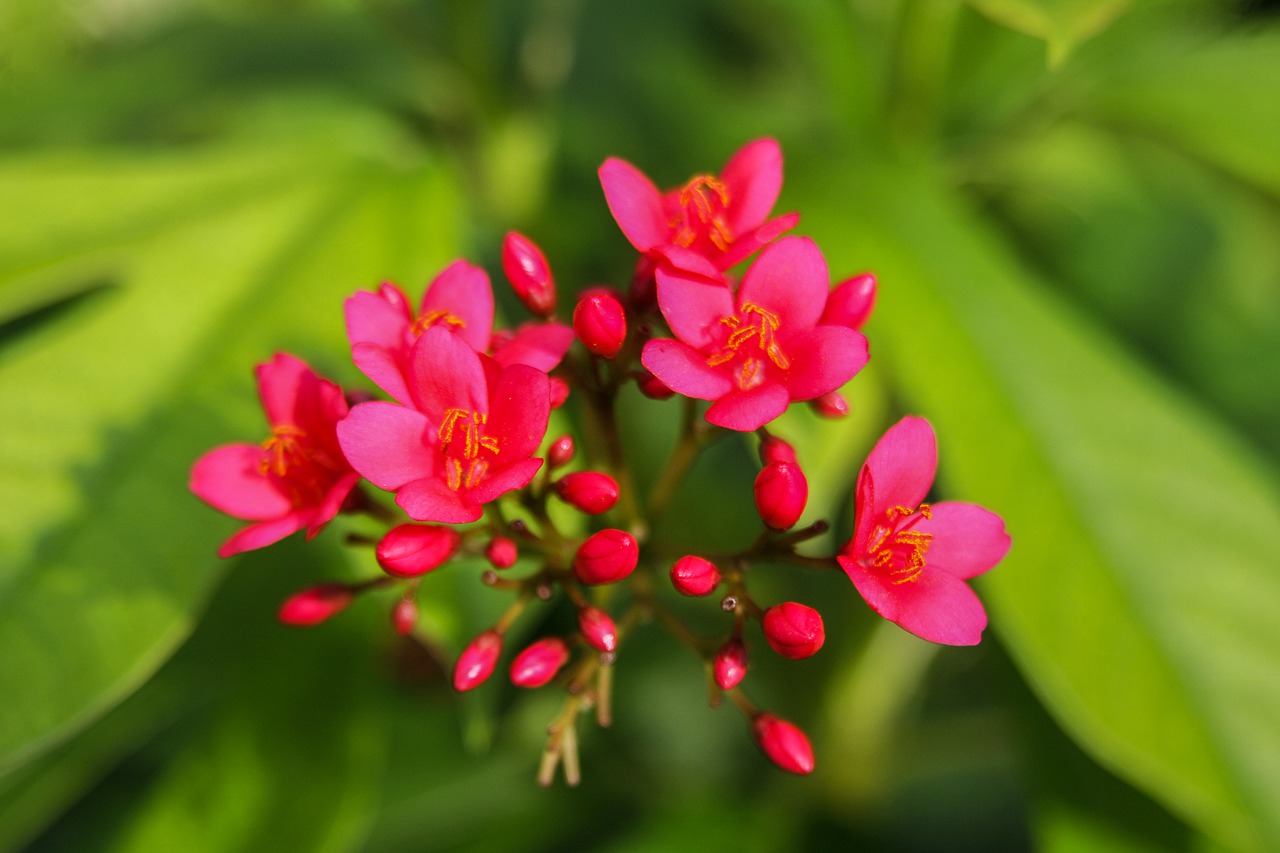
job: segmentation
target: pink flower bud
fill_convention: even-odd
[[[562,467],[570,462],[574,458],[576,447],[573,437],[566,434],[555,440],[550,446],[547,453],[547,461],[550,468]]]
[[[838,419],[848,416],[850,409],[849,404],[839,392],[832,391],[810,401],[810,406],[817,415],[831,419]]]
[[[410,634],[415,626],[418,618],[418,608],[414,597],[406,597],[399,600],[393,608],[391,614],[391,620],[394,630],[402,636]]]
[[[415,524],[407,523],[392,528],[377,545],[376,556],[379,565],[390,575],[407,578],[420,576],[440,566],[456,552],[461,542],[460,536],[453,528],[439,525]]]
[[[570,386],[564,379],[554,376],[549,377],[550,401],[550,405],[552,409],[558,409],[566,402],[570,392]]]
[[[718,569],[712,562],[695,555],[686,555],[677,560],[670,571],[671,582],[678,592],[688,596],[704,596],[710,594],[720,582],[721,575]]]
[[[557,495],[567,503],[588,514],[600,514],[612,508],[618,500],[619,490],[618,483],[611,477],[600,472],[587,471],[568,474],[554,484]]]
[[[815,765],[812,747],[805,733],[796,726],[769,713],[762,712],[755,715],[751,722],[753,736],[758,746],[775,765],[788,772],[803,775],[812,772]]]
[[[545,257],[541,251],[531,240],[516,232],[509,232],[504,241],[502,252],[502,264],[503,270],[515,293],[528,310],[537,315],[545,317],[553,313],[556,305],[556,292],[553,278]]]
[[[624,309],[617,297],[606,288],[593,288],[583,293],[573,313],[573,329],[588,351],[605,358],[612,358],[618,354],[626,337],[627,327]]]
[[[564,641],[556,637],[548,637],[534,643],[522,651],[511,664],[510,677],[513,683],[520,687],[533,688],[542,686],[552,680],[559,671],[569,660],[570,652]]]
[[[645,370],[637,377],[637,384],[641,393],[651,399],[664,400],[673,396],[675,392],[649,371]]]
[[[873,309],[877,291],[875,274],[865,273],[847,279],[830,292],[820,323],[824,325],[835,325],[846,326],[855,330],[860,330],[871,314]]]
[[[617,630],[614,620],[604,611],[596,607],[588,605],[580,609],[578,615],[578,622],[580,631],[586,643],[601,652],[611,653],[616,650],[618,641]]]
[[[773,462],[764,467],[757,476],[754,485],[755,504],[760,517],[768,527],[777,530],[786,530],[793,526],[803,513],[807,501],[808,489],[806,478],[797,463]]]
[[[463,692],[473,689],[488,679],[492,673],[502,650],[502,637],[497,631],[489,630],[478,635],[462,652],[455,666],[453,677],[453,685],[456,691]]]
[[[777,436],[769,435],[760,443],[759,454],[762,464],[767,465],[772,463],[781,462],[796,464],[797,460],[795,451],[791,444]]]
[[[278,620],[287,625],[302,627],[312,626],[323,622],[345,609],[354,600],[354,593],[348,586],[336,583],[325,583],[306,588],[296,593],[284,602],[278,612]]]
[[[624,531],[616,529],[605,529],[594,534],[584,541],[576,553],[573,566],[576,575],[583,584],[599,585],[617,582],[629,576],[637,566],[639,555],[638,545],[634,537]]]
[[[738,685],[746,675],[748,667],[748,656],[746,647],[740,639],[732,639],[723,645],[717,653],[713,663],[713,674],[717,685],[723,690],[728,690]]]
[[[814,609],[796,602],[786,602],[767,609],[762,619],[762,627],[767,642],[778,654],[789,659],[796,660],[811,656],[821,648],[825,640],[825,630],[821,615]]]
[[[487,560],[497,569],[506,569],[514,565],[518,557],[518,549],[516,543],[510,538],[503,536],[494,536],[486,547],[485,555]]]

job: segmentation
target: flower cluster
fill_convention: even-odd
[[[538,779],[548,784],[560,766],[571,785],[580,777],[575,728],[584,710],[609,724],[611,673],[627,643],[651,622],[667,629],[702,659],[715,699],[729,696],[764,755],[783,770],[806,774],[814,768],[813,749],[801,728],[754,705],[744,691],[758,628],[767,649],[792,661],[818,654],[826,639],[823,616],[800,601],[759,604],[750,590],[750,568],[764,563],[843,571],[874,612],[930,642],[963,645],[978,643],[987,615],[966,581],[998,564],[1011,544],[1000,517],[974,504],[926,501],[938,462],[934,432],[923,417],[906,417],[884,433],[855,477],[853,535],[837,554],[802,554],[796,549],[829,529],[824,520],[794,530],[806,508],[808,486],[798,450],[769,426],[794,403],[807,401],[820,416],[843,417],[850,409],[839,392],[869,361],[868,343],[861,331],[876,301],[876,279],[865,273],[832,285],[825,259],[812,239],[788,235],[799,215],[771,216],[782,186],[782,157],[776,142],[765,138],[742,147],[717,175],[701,174],[664,193],[630,163],[610,158],[598,170],[608,208],[639,256],[629,288],[593,287],[580,292],[568,325],[557,319],[557,288],[548,262],[534,241],[512,232],[501,249],[504,277],[533,318],[512,329],[495,328],[494,294],[486,271],[460,259],[436,276],[416,304],[394,283],[355,293],[344,304],[352,361],[387,398],[362,390],[343,391],[292,355],[279,354],[256,370],[270,433],[263,443],[221,446],[195,462],[189,487],[213,508],[251,523],[223,543],[221,557],[269,545],[301,529],[313,537],[340,512],[366,513],[387,526],[379,537],[349,536],[350,544],[373,546],[382,574],[357,583],[323,582],[298,592],[281,606],[282,622],[313,626],[339,613],[366,591],[395,587],[391,623],[402,635],[420,631],[416,598],[426,575],[468,554],[488,559],[482,583],[513,598],[505,613],[458,653],[451,682],[461,692],[486,683],[504,657],[509,630],[536,602],[562,600],[576,612],[576,631],[539,638],[510,656],[507,676],[516,687],[565,686],[565,709],[552,724]],[[763,528],[758,539],[737,553],[664,555],[648,535],[700,451],[712,438],[734,433],[756,435],[761,468],[754,482],[754,501]],[[685,428],[649,494],[637,494],[617,427],[616,396],[630,382],[652,399],[684,398]],[[719,635],[702,637],[674,615],[653,579],[664,574],[679,595],[712,599],[726,615]],[[602,450],[581,463],[574,431],[547,439],[551,413],[572,397],[585,446]],[[372,488],[394,494],[394,510]]]

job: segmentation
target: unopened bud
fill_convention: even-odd
[[[548,449],[547,456],[547,461],[550,468],[557,468],[566,465],[574,458],[576,447],[573,437],[566,434],[555,440]]]
[[[767,757],[778,767],[789,772],[802,775],[812,772],[815,765],[812,747],[805,733],[794,724],[762,711],[754,716],[751,723],[754,740]]]
[[[553,409],[559,409],[566,402],[570,392],[570,385],[563,379],[556,376],[549,377],[550,407]]]
[[[673,396],[675,392],[648,370],[644,370],[637,377],[637,384],[641,393],[651,399],[664,400]]]
[[[830,292],[820,322],[824,325],[838,325],[860,330],[872,313],[877,293],[877,284],[874,274],[865,273],[847,279]]]
[[[759,447],[759,455],[763,465],[779,462],[783,462],[793,464],[797,463],[796,452],[790,443],[776,436],[770,435],[763,439]]]
[[[810,400],[810,406],[817,415],[831,419],[839,419],[847,416],[850,411],[849,404],[839,392],[833,391]]]
[[[463,650],[454,668],[453,683],[455,690],[462,692],[473,689],[488,679],[492,673],[502,650],[502,637],[497,631],[489,630],[480,634]]]
[[[724,644],[717,653],[713,662],[713,674],[716,684],[723,690],[728,690],[738,685],[746,675],[748,667],[748,656],[745,644],[739,639],[732,639]]]
[[[768,609],[762,617],[762,627],[766,640],[772,649],[780,655],[789,659],[796,660],[811,656],[821,648],[825,640],[825,629],[821,615],[814,609],[796,602],[785,602]]]
[[[506,569],[514,565],[518,557],[518,549],[516,543],[510,538],[503,536],[494,536],[486,547],[485,554],[487,560],[497,569]]]
[[[612,508],[618,502],[619,488],[614,478],[599,472],[585,471],[568,474],[554,484],[557,495],[567,503],[588,514],[601,514]]]
[[[605,529],[594,534],[584,541],[575,554],[573,567],[576,575],[583,584],[598,585],[617,582],[629,576],[637,566],[639,555],[638,545],[634,537],[624,531],[616,529]]]
[[[414,630],[418,617],[418,609],[416,601],[413,597],[409,596],[398,600],[391,612],[391,620],[394,630],[401,635],[408,635]]]
[[[578,615],[578,623],[581,634],[586,643],[601,652],[611,653],[616,650],[618,641],[617,630],[614,620],[604,611],[596,607],[588,605],[580,609]]]
[[[545,257],[536,244],[517,232],[509,232],[504,241],[502,252],[502,265],[504,273],[520,301],[534,314],[545,317],[554,311],[556,304],[556,292],[553,278]]]
[[[573,329],[588,351],[605,358],[612,358],[618,354],[626,337],[627,329],[625,311],[617,297],[606,288],[591,288],[582,295],[573,313]]]
[[[278,611],[278,620],[287,625],[302,627],[312,626],[323,622],[345,609],[354,599],[354,592],[346,585],[334,583],[325,583],[303,589],[286,600]]]
[[[405,523],[392,528],[377,545],[376,558],[380,566],[390,575],[407,578],[420,576],[440,566],[456,552],[461,542],[460,534],[449,526]]]
[[[569,660],[570,652],[564,641],[556,637],[549,637],[538,641],[523,650],[513,661],[510,668],[510,678],[513,683],[521,687],[534,688],[542,686],[552,680],[559,671]]]
[[[754,485],[754,497],[757,510],[761,518],[768,527],[779,531],[788,529],[796,523],[804,511],[808,495],[807,480],[798,464],[783,462],[774,462],[765,466],[757,476]]]
[[[671,582],[678,592],[688,596],[704,596],[710,594],[720,583],[721,575],[718,569],[712,562],[695,555],[686,555],[677,560],[670,571]]]

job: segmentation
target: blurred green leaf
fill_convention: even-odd
[[[1125,10],[1131,0],[967,0],[973,7],[996,22],[1030,36],[1044,40],[1047,45],[1049,66],[1055,68],[1061,65],[1079,43],[1099,32]]]

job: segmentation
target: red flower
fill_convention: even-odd
[[[193,467],[189,484],[193,493],[213,507],[236,518],[255,522],[229,538],[217,552],[223,557],[266,546],[304,528],[311,539],[336,515],[359,478],[340,450],[334,427],[349,411],[339,386],[316,375],[303,361],[289,354],[276,354],[272,361],[256,366],[259,393],[272,433],[261,445],[242,443],[216,448],[199,459]]]
[[[719,177],[700,173],[683,186],[662,194],[642,172],[624,160],[609,157],[598,171],[609,208],[627,239],[642,254],[651,255],[666,246],[679,246],[698,253],[720,269],[729,269],[796,225],[800,217],[794,213],[767,219],[780,193],[782,181],[782,155],[776,140],[762,139],[746,144],[729,159]]]
[[[978,643],[987,620],[983,606],[965,581],[993,567],[1007,554],[1011,541],[999,516],[974,504],[951,502],[922,504],[936,474],[936,441],[931,425],[921,417],[907,417],[890,429],[875,446],[861,470],[856,487],[856,525],[854,535],[837,559],[865,600],[879,614],[919,637],[941,644],[970,645]]]
[[[483,505],[509,491],[526,486],[543,463],[532,457],[546,431],[550,409],[549,379],[544,372],[519,364],[503,368],[491,359],[476,353],[465,341],[443,328],[436,327],[426,330],[411,351],[408,391],[414,407],[384,402],[359,403],[338,427],[338,441],[353,467],[379,487],[396,493],[396,501],[414,520],[461,524],[479,519]]]
[[[861,333],[845,326],[819,324],[828,294],[828,269],[819,248],[808,238],[786,237],[767,247],[746,273],[736,296],[718,272],[690,253],[669,253],[678,264],[664,265],[657,272],[658,304],[676,339],[651,340],[642,351],[642,364],[671,389],[688,397],[715,401],[705,414],[708,422],[735,430],[751,432],[782,414],[791,401],[815,399],[842,386],[868,362],[867,342]]]

